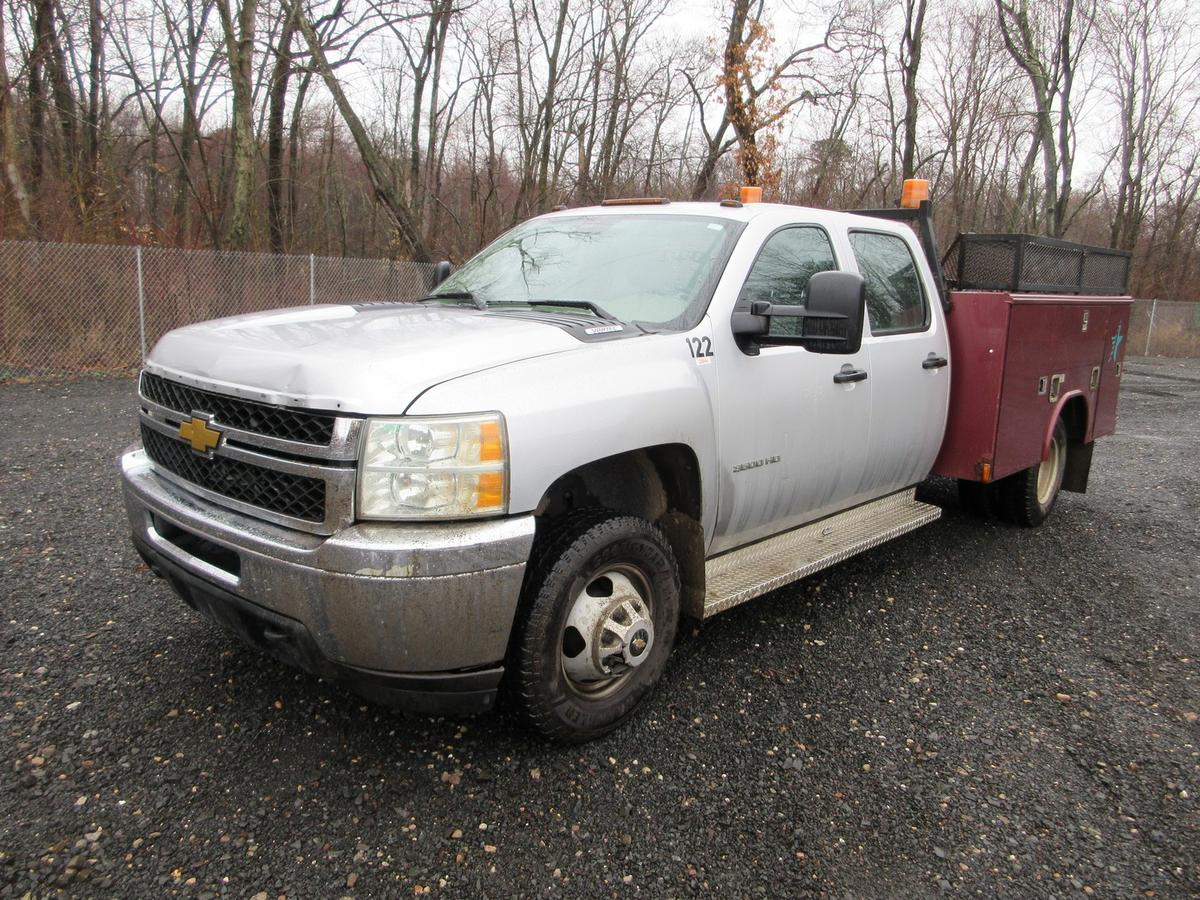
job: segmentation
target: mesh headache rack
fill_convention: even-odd
[[[943,265],[947,280],[958,290],[995,290],[1013,293],[1047,293],[1109,295],[1123,295],[1127,293],[1131,253],[1028,234],[996,234],[962,233],[956,238],[943,258]]]

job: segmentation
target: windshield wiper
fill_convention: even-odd
[[[537,307],[559,307],[585,309],[602,319],[623,324],[622,320],[593,302],[584,300],[567,300],[532,299],[517,301],[496,301],[491,306],[512,306],[510,305]]]
[[[488,303],[482,297],[478,297],[470,291],[466,290],[461,290],[457,291],[449,291],[441,293],[433,293],[420,298],[415,302],[429,302],[443,300],[463,300],[472,302],[476,308],[482,310],[487,309]]]

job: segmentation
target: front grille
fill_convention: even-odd
[[[214,423],[258,434],[319,446],[328,446],[332,439],[335,417],[331,415],[279,407],[193,388],[147,372],[141,378],[141,393],[149,400],[185,415],[201,412],[211,415]]]
[[[326,485],[324,480],[265,468],[222,456],[207,458],[194,453],[188,445],[154,430],[143,423],[141,429],[143,445],[151,460],[158,466],[200,487],[231,499],[275,513],[316,523],[325,522]]]

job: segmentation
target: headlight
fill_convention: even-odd
[[[503,514],[507,505],[507,447],[503,417],[497,412],[458,417],[438,417],[370,418],[366,421],[358,480],[358,517],[365,519],[446,519]]]

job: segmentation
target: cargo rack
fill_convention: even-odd
[[[1027,234],[979,233],[962,233],[953,242],[941,261],[946,279],[956,290],[989,290],[1023,293],[1122,295],[1127,293],[1131,256],[1129,252]]]

